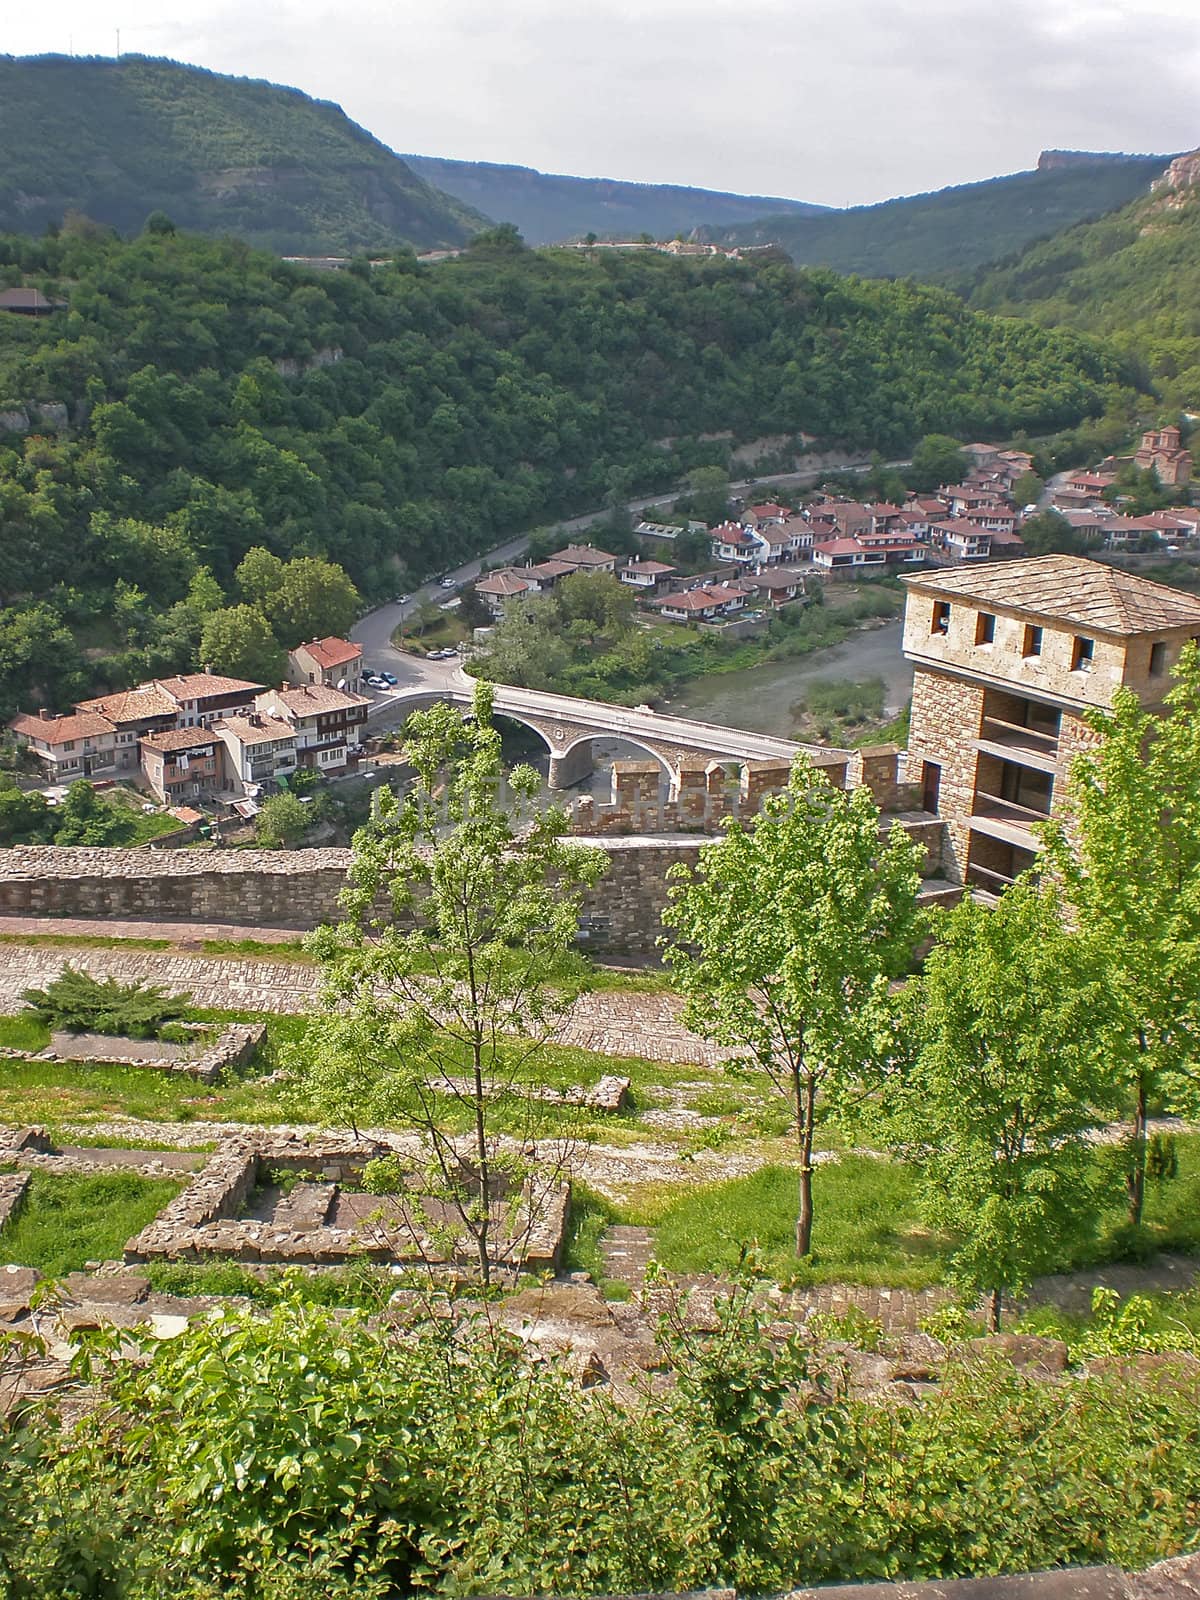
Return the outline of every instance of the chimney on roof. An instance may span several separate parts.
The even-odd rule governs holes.
[[[210,675],[212,674],[212,667],[210,663],[206,663],[203,669],[204,673]]]
[[[40,707],[37,714],[40,720],[47,721],[52,720],[51,715],[47,707]]]

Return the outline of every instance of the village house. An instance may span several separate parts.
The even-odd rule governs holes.
[[[964,518],[960,517],[933,525],[930,530],[930,547],[934,560],[940,564],[952,564],[987,560],[991,553],[993,535]]]
[[[672,565],[635,556],[624,560],[618,569],[619,581],[643,594],[652,594],[678,570]]]
[[[1190,482],[1192,462],[1191,453],[1181,446],[1181,433],[1178,427],[1169,426],[1144,432],[1140,446],[1133,458],[1134,465],[1143,470],[1153,470],[1157,475],[1160,483],[1169,487],[1184,487]]]
[[[139,746],[141,771],[147,785],[159,801],[171,806],[200,799],[212,799],[225,788],[224,746],[219,736],[209,728],[192,728],[169,729],[143,736]]]
[[[48,299],[37,287],[13,287],[0,290],[0,311],[6,311],[14,314],[35,317],[50,315],[57,310],[66,308],[67,302]]]
[[[958,518],[973,510],[1007,504],[1007,498],[999,490],[973,485],[960,484],[939,488],[938,497],[952,517]]]
[[[727,522],[710,529],[710,546],[713,557],[719,560],[730,562],[746,563],[754,561],[761,546],[751,529],[737,523]]]
[[[154,680],[129,690],[119,691],[79,703],[76,709],[81,713],[94,713],[109,720],[117,730],[118,765],[133,771],[138,765],[137,744],[142,735],[178,726],[178,703]]]
[[[738,587],[746,590],[755,599],[778,608],[806,594],[804,574],[780,567],[765,567],[738,575]]]
[[[820,541],[813,545],[813,561],[815,569],[829,576],[851,575],[863,569],[882,568],[887,560],[883,549],[867,550],[857,538],[844,537]]]
[[[299,645],[288,654],[288,678],[292,684],[323,684],[355,695],[360,692],[363,670],[363,650],[360,644],[335,637],[327,637]]]
[[[742,610],[748,597],[745,589],[734,585],[714,584],[674,593],[651,603],[665,620],[684,622],[711,622]]]
[[[1180,650],[1200,633],[1200,598],[1081,557],[1057,555],[908,576],[903,651],[915,667],[906,777],[921,789],[923,809],[946,820],[955,873],[976,890],[997,894],[1033,863],[1040,846],[1035,827],[1060,809],[1074,755],[1095,744],[1086,713],[1110,708],[1117,687],[1131,688],[1150,710],[1162,706]]]
[[[578,569],[569,563],[551,558],[536,564],[528,564],[519,570],[522,576],[534,582],[541,593],[548,593],[563,579],[575,573]]]
[[[1066,480],[1067,487],[1085,494],[1099,498],[1103,495],[1103,491],[1112,486],[1116,481],[1116,472],[1079,470],[1069,474]]]
[[[504,617],[507,606],[516,601],[542,593],[539,583],[532,575],[532,569],[505,568],[491,573],[477,581],[474,586],[475,591],[485,603],[491,615],[498,620]]]
[[[370,702],[367,698],[321,684],[307,684],[300,686],[286,686],[263,693],[255,702],[256,712],[290,725],[294,732],[297,765],[325,773],[338,772],[357,762],[361,755],[361,738],[366,722]]]
[[[244,680],[218,675],[207,669],[203,672],[156,680],[157,687],[175,703],[177,725],[181,727],[206,726],[225,716],[245,713],[253,707],[254,698],[264,687]]]
[[[136,737],[118,747],[118,729],[112,721],[97,712],[80,710],[65,716],[56,716],[43,709],[34,714],[20,714],[9,723],[11,730],[25,742],[40,762],[49,781],[56,784],[69,783],[81,778],[112,778],[136,766]]]
[[[230,717],[213,728],[225,747],[225,770],[227,787],[235,793],[256,795],[260,788],[294,772],[298,763],[296,730],[290,722],[282,718],[253,711],[249,715]]]
[[[786,521],[790,514],[789,508],[776,503],[769,502],[750,506],[742,516],[743,523],[753,529],[758,529],[770,524],[781,525]]]
[[[882,529],[859,537],[857,541],[864,551],[882,553],[886,563],[897,564],[907,564],[922,563],[928,559],[928,546],[904,530],[886,531]]]
[[[844,538],[855,538],[862,534],[871,533],[873,525],[872,512],[866,505],[848,500],[834,500],[821,508],[822,517],[831,519],[840,536]]]
[[[571,544],[559,551],[553,553],[551,560],[568,566],[574,571],[600,571],[615,572],[617,558],[613,555],[589,545],[581,546]]]
[[[974,442],[962,446],[962,454],[967,457],[974,468],[983,470],[993,468],[1000,460],[999,447],[980,442]]]
[[[963,514],[963,520],[990,532],[1014,532],[1020,519],[1017,512],[1009,507],[996,505],[987,507],[980,507]]]

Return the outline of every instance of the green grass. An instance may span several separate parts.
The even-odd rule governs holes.
[[[127,1240],[146,1226],[177,1192],[179,1185],[172,1180],[144,1178],[127,1172],[94,1175],[63,1175],[35,1172],[24,1202],[15,1220],[0,1232],[0,1260],[36,1268],[50,1278],[83,1269],[88,1260],[120,1259]]]
[[[748,1251],[755,1251],[759,1269],[781,1282],[854,1282],[920,1288],[939,1282],[950,1241],[930,1234],[921,1224],[912,1172],[896,1162],[849,1155],[818,1167],[814,1176],[814,1248],[811,1260],[801,1265],[794,1252],[794,1232],[798,1206],[796,1170],[790,1167],[768,1166],[745,1178],[689,1190],[669,1200],[656,1218],[656,1255],[665,1268],[682,1273],[729,1272],[738,1268]]]
[[[171,948],[172,941],[165,938],[147,938],[70,934],[0,934],[0,943],[22,946],[47,947],[72,947],[85,948],[162,950]]]
[[[276,942],[244,939],[203,940],[202,947],[204,955],[232,955],[264,960],[283,961],[314,965],[314,959],[307,950],[302,940],[292,940]]]
[[[796,1168],[770,1165],[745,1178],[669,1194],[647,1195],[637,1220],[656,1225],[657,1258],[669,1269],[682,1273],[730,1272],[751,1249],[763,1273],[784,1282],[849,1282],[918,1288],[939,1282],[954,1243],[949,1237],[932,1233],[922,1225],[915,1173],[901,1163],[846,1153],[837,1163],[821,1164],[814,1175],[814,1246],[812,1258],[802,1264],[794,1254],[793,1241],[798,1202]],[[1049,1266],[1056,1271],[1083,1269],[1120,1261],[1151,1261],[1158,1252],[1200,1253],[1200,1133],[1177,1137],[1179,1176],[1172,1181],[1148,1183],[1142,1228],[1133,1231],[1126,1224],[1113,1148],[1096,1152],[1096,1172],[1106,1195],[1092,1240]]]
[[[0,1047],[29,1051],[35,1053],[47,1047],[50,1042],[50,1028],[33,1015],[0,1016]]]

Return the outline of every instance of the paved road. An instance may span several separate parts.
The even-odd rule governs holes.
[[[444,601],[452,594],[434,582],[423,585],[404,601],[385,604],[361,618],[350,632],[353,640],[362,644],[368,666],[382,667],[397,676],[400,688],[418,689],[427,684],[440,689],[445,679],[432,670],[443,664],[429,663],[396,649],[391,642],[392,635],[403,619],[416,612],[425,600]],[[448,573],[456,588],[477,579],[485,562],[492,566],[514,560],[525,551],[530,535],[523,534]],[[838,472],[869,467],[869,459],[836,467],[768,475],[770,483],[807,485]],[[672,504],[682,491],[677,490],[628,502],[628,511],[635,516]],[[566,536],[584,532],[608,515],[607,509],[586,513],[557,525]],[[760,480],[748,479],[730,485],[734,493]],[[886,462],[888,469],[904,467],[907,461]],[[447,663],[447,672],[454,671],[453,663]]]

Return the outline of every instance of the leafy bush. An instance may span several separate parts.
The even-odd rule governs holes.
[[[98,979],[84,971],[69,966],[44,989],[30,988],[22,995],[33,1018],[54,1030],[80,1033],[89,1032],[143,1039],[155,1037],[162,1024],[188,1016],[190,996],[168,996],[160,986],[146,983],[121,984],[117,979]]]
[[[356,1312],[338,1320],[295,1301],[197,1322],[177,1339],[147,1346],[147,1363],[97,1364],[93,1374],[106,1400],[61,1434],[28,1409],[0,1442],[0,1580],[32,1598],[66,1593],[194,1600],[233,1593],[260,1600],[318,1594],[344,1600],[379,1600],[418,1590],[437,1595],[656,1592],[730,1586],[753,1593],[872,1578],[929,1579],[1109,1562],[1135,1569],[1195,1545],[1200,1488],[1200,1380],[1186,1368],[1148,1388],[1101,1376],[1047,1384],[990,1359],[949,1362],[940,1391],[917,1406],[884,1406],[827,1390],[802,1340],[768,1341],[746,1294],[718,1307],[716,1328],[692,1332],[683,1317],[668,1316],[662,1356],[675,1381],[641,1398],[579,1387],[564,1358],[529,1360],[520,1338],[482,1322],[459,1330],[432,1317],[399,1337]]]

